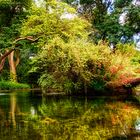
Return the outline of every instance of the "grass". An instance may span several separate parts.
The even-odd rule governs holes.
[[[6,90],[19,89],[27,89],[31,87],[27,84],[19,83],[17,83],[9,81],[0,81],[0,90]]]

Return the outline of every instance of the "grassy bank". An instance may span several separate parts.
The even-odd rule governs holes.
[[[0,81],[0,90],[6,90],[19,89],[27,89],[31,87],[27,84],[19,83],[17,83],[9,81]]]

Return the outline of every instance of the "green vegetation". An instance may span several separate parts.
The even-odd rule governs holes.
[[[41,94],[38,90],[37,95],[19,92],[7,93],[0,93],[0,139],[9,139],[62,140],[95,140],[132,139],[139,134],[135,131],[140,129],[140,119],[139,100],[137,105],[132,104],[127,100],[127,102],[122,101],[122,97],[128,99],[131,97],[134,90],[132,88],[140,84],[140,54],[138,44],[140,45],[140,6],[139,1],[129,0],[38,0],[0,0],[0,90],[28,89],[32,87],[40,87],[42,90]],[[71,95],[69,100],[51,100],[51,98],[55,99],[56,95],[62,99],[69,97]],[[108,98],[112,95],[117,95],[117,101]],[[52,92],[51,96],[44,98],[42,92],[48,95]],[[81,101],[75,102],[76,98],[82,98]],[[138,88],[135,95],[139,95]],[[62,96],[57,92],[64,93]],[[92,100],[86,99],[91,96]],[[125,95],[118,98],[120,94]],[[109,95],[104,97],[100,95]],[[84,99],[82,95],[86,95]],[[98,95],[99,99],[94,95]]]
[[[20,83],[17,83],[9,81],[0,81],[0,90],[6,90],[19,89],[28,89],[31,87],[29,85]]]
[[[48,91],[63,91],[67,93],[84,93],[96,91],[104,91],[107,89],[112,89],[118,86],[125,84],[139,76],[139,62],[140,54],[136,51],[131,39],[134,33],[139,33],[139,17],[138,13],[140,8],[127,1],[123,5],[121,0],[110,3],[107,1],[102,1],[98,0],[94,1],[90,1],[81,0],[80,3],[83,9],[80,14],[78,10],[78,6],[74,5],[70,5],[73,0],[69,1],[58,1],[54,0],[44,1],[44,4],[39,6],[30,0],[25,1],[19,0],[6,0],[4,1],[0,1],[0,12],[1,12],[0,16],[2,20],[0,20],[0,46],[1,44],[0,53],[0,79],[15,82],[27,83],[36,86],[40,86]],[[120,16],[123,12],[127,12],[127,16],[126,20],[122,25],[119,21]],[[107,12],[110,6],[116,8],[111,12]],[[111,43],[115,45],[115,50],[111,50],[110,45]],[[121,42],[121,37],[125,38],[125,42]],[[128,10],[123,11],[124,7]]]
[[[52,88],[54,89],[58,89],[67,93],[84,92],[89,89],[102,91],[109,86],[113,86],[120,85],[126,82],[137,74],[133,73],[133,72],[136,67],[135,65],[131,65],[131,59],[135,53],[133,55],[131,51],[132,47],[126,54],[122,48],[120,52],[121,45],[118,45],[118,49],[114,55],[111,51],[106,44],[101,43],[97,45],[94,45],[88,41],[82,40],[77,41],[73,40],[69,41],[69,43],[65,43],[62,39],[58,38],[54,38],[50,44],[44,46],[40,52],[34,60],[34,70],[39,73],[40,71],[40,77],[39,82],[42,87],[48,89]]]

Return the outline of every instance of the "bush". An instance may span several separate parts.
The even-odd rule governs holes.
[[[9,81],[0,81],[0,90],[6,90],[19,89],[26,89],[30,88],[30,86],[26,84],[21,83],[17,83]]]
[[[49,88],[54,89],[59,89],[60,91],[64,91],[68,93],[81,92],[86,92],[91,89],[102,91],[107,87],[113,87],[117,85],[126,83],[129,80],[134,77],[133,70],[136,66],[132,66],[130,62],[131,58],[128,54],[124,54],[120,51],[117,51],[115,54],[111,52],[107,44],[99,43],[101,44],[95,45],[88,41],[80,39],[75,41],[75,40],[68,41],[70,43],[65,43],[62,39],[58,38],[55,38],[45,46],[44,46],[38,55],[34,60],[33,65],[34,63],[33,71],[40,72],[39,84],[44,88],[49,89]]]

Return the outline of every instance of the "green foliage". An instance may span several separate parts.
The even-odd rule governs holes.
[[[11,48],[13,47],[13,43],[15,40],[16,39],[20,37],[20,29],[22,25],[22,20],[25,19],[28,13],[27,9],[31,6],[32,0],[0,0],[0,31],[1,29],[0,36],[0,44],[1,48],[0,49],[0,53],[1,55],[5,53],[6,50]],[[19,82],[28,82],[27,73],[29,69],[29,59],[30,53],[34,53],[32,45],[29,46],[28,42],[26,41],[21,41],[16,45],[18,46],[17,48],[18,50],[22,50],[20,54],[20,65],[18,68],[17,73],[18,71],[18,75],[17,77]],[[1,79],[7,80],[8,79],[9,81],[9,66],[6,58],[6,64],[5,62],[4,68],[1,74]],[[36,46],[35,44],[34,46]],[[28,47],[28,51],[27,49]],[[15,57],[14,58],[15,60]]]
[[[139,51],[137,52],[136,53],[132,59],[132,62],[138,66],[136,67],[139,67],[140,61],[140,55]]]
[[[42,8],[32,7],[30,14],[23,24],[22,30],[22,34],[23,36],[32,35],[36,37],[39,37],[39,46],[43,47],[45,43],[49,43],[49,39],[50,40],[56,37],[61,37],[64,41],[68,42],[67,41],[75,37],[80,38],[84,36],[86,37],[87,36],[87,32],[86,30],[89,26],[88,22],[76,16],[76,11],[72,8],[66,4],[61,2],[52,1],[47,3],[47,10],[46,8]],[[65,14],[71,14],[73,17],[70,19],[64,18]]]
[[[37,7],[33,5],[28,12],[28,17],[27,14],[27,9],[29,8],[31,1],[16,0],[16,1],[8,0],[10,1],[0,1],[0,10],[1,12],[0,17],[4,17],[0,22],[1,30],[0,37],[1,53],[3,53],[5,49],[11,47],[13,41],[20,36],[24,37],[30,35],[34,38],[38,39],[38,43],[34,43],[30,45],[25,41],[21,41],[16,44],[21,46],[21,65],[18,67],[17,72],[20,77],[18,78],[19,82],[26,82],[29,80],[28,76],[35,81],[39,76],[39,83],[43,88],[50,89],[48,88],[63,90],[68,93],[77,92],[84,92],[88,89],[104,90],[111,82],[114,85],[120,83],[120,84],[136,75],[133,71],[136,66],[132,66],[130,62],[138,61],[136,57],[132,59],[136,52],[133,49],[130,44],[123,45],[118,43],[120,37],[124,36],[131,37],[133,33],[139,31],[139,8],[132,5],[126,1],[123,7],[127,7],[129,19],[123,26],[118,23],[118,19],[123,10],[120,6],[122,1],[116,1],[115,5],[116,7],[115,11],[111,14],[107,14],[107,9],[110,4],[99,0],[95,1],[89,1],[82,0],[81,3],[88,12],[88,10],[92,13],[87,13],[91,16],[93,27],[96,31],[91,33],[91,26],[85,19],[78,16],[75,9],[65,3],[54,0],[47,0],[45,6],[46,7]],[[119,44],[117,46],[116,54],[112,54],[108,47],[108,44],[103,44],[105,41],[106,39],[107,41]],[[92,44],[88,39],[89,33],[91,38],[93,37],[97,45]],[[32,54],[36,56],[34,60],[29,59]],[[32,70],[30,70],[31,65],[30,64],[31,60],[33,64]],[[9,12],[10,8],[11,6],[14,12]],[[97,43],[101,39],[104,41],[103,43]],[[10,22],[6,23],[8,17]],[[4,71],[3,77],[7,72]],[[6,17],[7,12],[10,14]],[[128,68],[131,71],[127,72]],[[69,4],[72,0],[68,1]],[[36,74],[35,78],[32,77]],[[127,75],[125,78],[122,76]],[[91,2],[92,6],[89,6]]]
[[[20,15],[24,14],[27,9],[31,6],[32,0],[0,0],[0,13],[1,11],[0,15],[1,19],[0,17],[0,26],[7,26],[11,25],[11,24],[15,17]]]
[[[16,83],[8,81],[0,81],[0,90],[7,90],[20,89],[28,89],[31,87],[29,85],[20,83]]]
[[[30,11],[30,15],[28,17],[24,22],[22,28],[22,36],[32,35],[34,37],[39,39],[37,46],[42,48],[48,44],[52,44],[51,43],[54,38],[58,39],[59,42],[60,38],[59,40],[60,37],[63,41],[68,43],[71,40],[75,39],[75,41],[80,39],[83,38],[87,39],[88,34],[87,30],[90,28],[90,24],[85,20],[81,18],[78,17],[75,10],[65,3],[53,1],[47,1],[46,6],[46,8],[40,8],[33,6]],[[48,82],[47,83],[49,87],[61,89],[61,87],[55,84],[55,78],[52,76],[44,73],[39,80],[43,82],[41,82],[43,87],[47,86],[46,85],[46,83],[42,81],[46,76],[48,80]],[[65,78],[65,82],[63,86],[67,87],[67,91],[71,91],[72,86],[78,87],[80,85],[76,84],[72,84],[71,80]],[[65,18],[65,14],[70,14],[71,18]],[[41,74],[41,71],[36,72]],[[57,52],[57,47],[56,50]]]
[[[136,53],[137,52],[133,44],[128,43],[126,44],[119,43],[115,46],[117,47],[116,51],[118,51],[122,53],[122,54],[129,55],[131,57],[133,57]]]
[[[110,1],[92,0],[82,0],[80,1],[84,9],[83,13],[82,15],[86,17],[88,20],[89,18],[93,26],[94,32],[91,37],[92,37],[94,42],[96,43],[101,39],[109,41],[117,44],[120,40],[122,36],[124,36],[128,38],[124,41],[127,42],[127,43],[132,41],[132,38],[133,34],[138,33],[140,30],[140,15],[139,17],[140,10],[139,5],[135,6],[132,4],[132,0],[115,0],[113,4],[112,5]],[[125,23],[122,25],[119,23],[119,19],[122,13],[125,13],[123,12],[127,12],[125,19]],[[114,10],[110,13],[107,12],[109,7],[112,7],[110,6],[114,6]]]
[[[115,85],[118,84],[122,84],[126,79],[121,75],[129,75],[128,78],[132,77],[134,76],[132,71],[136,67],[130,64],[132,52],[131,51],[125,54],[118,50],[115,55],[111,52],[108,46],[102,43],[95,45],[87,41],[83,40],[70,40],[69,43],[65,43],[62,39],[58,38],[54,38],[49,44],[43,47],[40,52],[33,61],[33,72],[37,72],[40,73],[39,83],[43,88],[50,89],[59,89],[60,91],[64,91],[68,93],[81,92],[86,92],[87,89],[104,90],[106,86],[111,84]],[[129,73],[128,71],[129,68]]]
[[[129,5],[132,1],[133,0],[115,0],[115,7],[118,8],[116,7],[122,8]]]
[[[136,71],[137,75],[139,75],[139,71],[140,59],[140,55],[139,51],[136,50],[133,44],[127,44],[129,43],[125,44],[118,43],[117,46],[116,52],[119,52],[117,51],[122,52],[120,53],[128,57],[129,57],[130,60],[132,65],[136,65],[135,66],[137,70],[136,69],[137,73]]]

